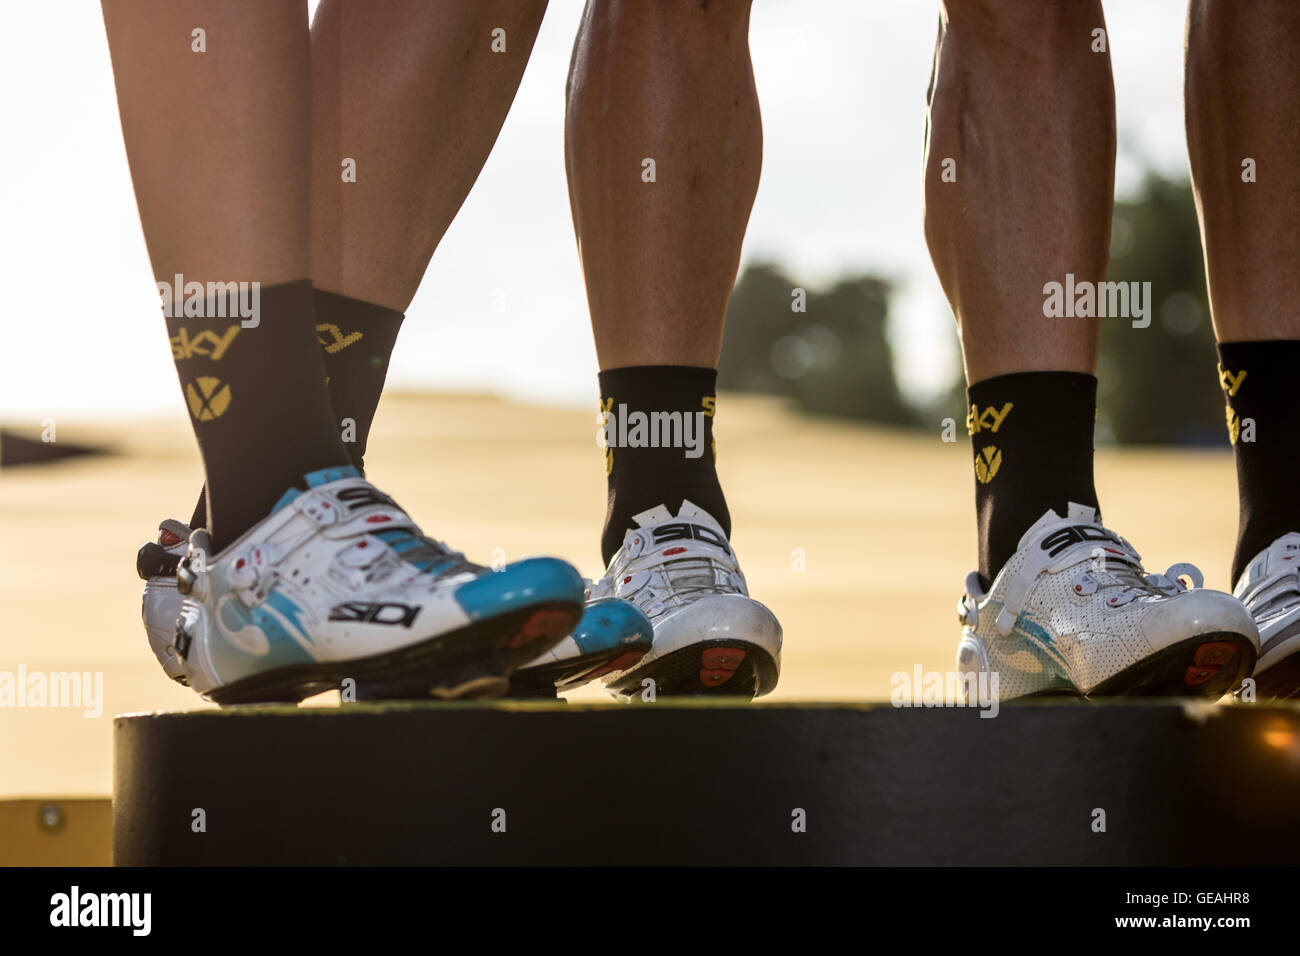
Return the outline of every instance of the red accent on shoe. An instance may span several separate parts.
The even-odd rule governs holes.
[[[737,648],[723,647],[711,647],[702,651],[699,677],[701,684],[707,687],[719,686],[731,678],[745,657],[745,652]]]
[[[544,637],[554,637],[566,633],[573,623],[573,617],[569,612],[553,609],[539,609],[531,614],[523,623],[508,645],[512,648],[519,648]]]
[[[393,519],[387,515],[373,515],[365,519],[367,523],[386,523]]]
[[[181,543],[183,539],[170,531],[164,529],[160,531],[158,543],[164,547],[172,547]]]
[[[645,650],[635,650],[627,652],[615,658],[591,673],[589,677],[593,679],[615,671],[621,671],[629,668],[641,659],[645,655]]]
[[[1232,641],[1211,641],[1198,646],[1194,652],[1193,665],[1187,668],[1184,679],[1187,686],[1194,686],[1204,683],[1211,677],[1218,673],[1221,668],[1229,664],[1236,658],[1237,646]]]
[[[669,556],[677,554],[683,553],[687,550],[683,547],[676,547],[665,550],[663,553],[664,556]]]
[[[1194,653],[1194,663],[1203,666],[1223,666],[1231,662],[1236,655],[1238,649],[1232,641],[1215,641],[1205,643],[1197,647]]]

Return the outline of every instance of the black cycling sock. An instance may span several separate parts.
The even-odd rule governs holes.
[[[305,473],[350,462],[332,416],[321,351],[309,345],[315,341],[311,280],[302,280],[259,289],[255,324],[245,327],[239,313],[217,295],[205,302],[204,316],[169,315],[167,325],[181,386],[204,461],[209,532],[214,549],[221,550],[269,512],[289,486],[300,486]]]
[[[1094,376],[1078,372],[1045,371],[1007,374],[979,381],[968,388],[967,425],[975,458],[976,500],[979,541],[979,570],[985,589],[1018,547],[1021,536],[1050,508],[1065,517],[1070,502],[1098,508],[1093,478],[1093,434],[1095,422],[1097,381]]]
[[[1300,419],[1295,410],[1294,384],[1300,364],[1300,340],[1275,340],[1218,344],[1220,384],[1225,394],[1227,423],[1237,468],[1239,503],[1239,530],[1232,568],[1232,583],[1237,581],[1253,557],[1286,532],[1300,532],[1300,484],[1293,473],[1296,451],[1300,446]]]
[[[312,290],[317,338],[322,348],[330,400],[339,433],[353,465],[363,473],[368,436],[384,385],[389,362],[404,315],[385,307],[321,290]],[[202,489],[191,520],[191,528],[206,527],[206,489]]]
[[[717,370],[686,366],[637,366],[600,371],[601,409],[606,414],[606,467],[608,482],[607,512],[601,544],[603,558],[607,564],[622,545],[626,530],[635,526],[634,515],[662,504],[676,515],[685,499],[705,510],[730,534],[730,516],[715,469],[713,426]]]
[[[369,433],[383,388],[390,358],[404,317],[402,313],[374,304],[317,289],[314,296],[318,340],[323,349],[330,396],[335,418],[352,461],[359,471],[364,472],[364,459]]]

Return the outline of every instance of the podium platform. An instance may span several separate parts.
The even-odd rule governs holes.
[[[114,861],[121,865],[341,864],[560,865],[924,865],[1294,865],[1300,858],[1300,708],[1240,704],[1012,702],[988,719],[973,709],[896,709],[886,705],[732,704],[661,699],[656,703],[587,706],[550,703],[345,704],[337,708],[235,707],[219,711],[123,715],[115,719]]]

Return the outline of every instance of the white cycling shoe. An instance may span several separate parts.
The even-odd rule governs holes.
[[[663,504],[633,516],[638,528],[629,531],[602,579],[591,584],[591,598],[619,597],[639,607],[653,626],[652,646],[635,665],[605,677],[605,689],[624,699],[642,698],[651,686],[655,696],[690,695],[724,695],[751,698],[769,693],[778,681],[783,629],[770,609],[750,597],[734,552],[719,524],[705,511],[685,500],[675,517]]]
[[[955,666],[968,683],[997,675],[997,695],[1001,701],[1035,694],[1070,693],[1094,697],[1118,695],[1217,698],[1236,687],[1254,665],[1259,649],[1259,632],[1242,602],[1225,593],[1202,588],[1202,574],[1192,564],[1175,564],[1163,574],[1146,574],[1132,545],[1097,522],[1094,509],[1071,503],[1066,518],[1049,509],[1025,534],[986,594],[981,590],[978,572],[970,573],[958,610],[963,629]]]
[[[493,572],[427,538],[399,506],[350,468],[335,468],[306,475],[307,490],[290,489],[268,516],[217,555],[208,554],[208,533],[195,530],[176,569],[176,586],[183,599],[171,644],[160,649],[152,626],[149,635],[162,664],[202,695],[221,704],[297,700],[352,682],[358,698],[491,696],[506,693],[510,673],[562,639],[581,617],[584,593],[581,578],[566,562],[548,558],[527,559]],[[164,601],[166,593],[151,581],[144,598],[147,625],[151,601]]]
[[[1288,533],[1278,538],[1251,561],[1237,583],[1233,593],[1244,603],[1259,628],[1261,644],[1260,653],[1254,672],[1259,699],[1288,698],[1300,696],[1300,534]]]

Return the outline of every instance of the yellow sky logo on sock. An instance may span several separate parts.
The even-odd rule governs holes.
[[[996,433],[1003,424],[1013,407],[1012,402],[1007,402],[999,409],[993,406],[985,406],[982,410],[977,404],[972,404],[968,410],[966,422],[968,434],[972,436],[981,431],[989,431]]]
[[[228,327],[223,334],[210,330],[201,330],[192,337],[183,326],[179,329],[177,336],[170,338],[174,361],[183,361],[197,357],[208,358],[213,361],[220,361],[241,329],[239,323]]]
[[[344,335],[337,325],[330,323],[317,324],[318,341],[328,354],[335,354],[363,338],[363,332],[357,331]]]
[[[1218,367],[1219,380],[1221,387],[1229,397],[1234,397],[1247,375],[1247,371],[1243,370],[1239,373],[1235,375],[1220,363]]]

